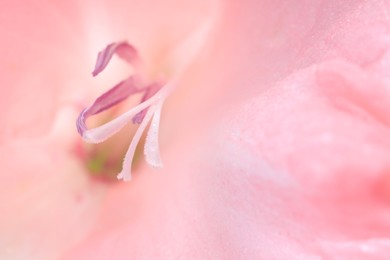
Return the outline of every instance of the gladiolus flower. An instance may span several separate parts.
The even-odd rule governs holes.
[[[42,5],[6,3],[1,12],[6,25],[1,26],[3,55],[0,64],[4,82],[2,86],[2,128],[0,138],[3,157],[3,189],[0,246],[1,258],[56,259],[142,259],[175,258],[198,259],[386,259],[390,253],[390,176],[389,110],[390,106],[389,55],[390,38],[389,5],[387,1],[352,0],[308,1],[189,1],[167,0],[163,1],[99,1],[80,3],[66,2],[50,3],[43,9]],[[102,182],[88,172],[86,165],[90,155],[82,140],[105,144],[104,150],[120,163],[123,157],[114,153],[128,140],[133,140],[120,178],[129,179],[133,151],[147,123],[161,117],[152,140],[154,149],[159,145],[164,166],[157,170],[141,163],[132,169],[132,182]],[[87,128],[87,118],[118,107],[105,123],[100,117]],[[127,133],[113,141],[122,126],[134,122],[141,132]],[[99,77],[89,79],[89,70],[100,50],[95,70]],[[123,71],[115,55],[131,63]],[[77,126],[82,138],[75,133],[74,122],[81,111]],[[134,105],[127,113],[127,105]]]

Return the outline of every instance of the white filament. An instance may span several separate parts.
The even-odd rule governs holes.
[[[132,117],[144,109],[154,104],[160,100],[164,100],[167,95],[167,91],[169,89],[168,85],[164,87],[159,91],[152,97],[144,102],[131,109],[118,117],[105,124],[95,128],[86,130],[83,135],[84,142],[93,143],[99,143],[104,141],[110,137],[115,134],[124,127],[127,123],[131,121]]]
[[[130,181],[131,179],[131,168],[136,148],[144,131],[156,110],[157,109],[157,105],[152,105],[148,110],[142,122],[136,132],[132,140],[124,159],[122,169],[120,173],[119,173],[117,177],[118,179],[122,179],[125,181]]]
[[[161,113],[163,102],[164,101],[158,101],[160,102],[156,104],[156,110],[153,116],[153,118],[150,126],[147,135],[144,148],[144,152],[146,161],[148,164],[154,167],[161,167],[163,166],[160,154],[159,147],[159,128]]]

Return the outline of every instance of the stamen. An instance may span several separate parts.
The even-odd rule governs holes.
[[[97,99],[92,106],[83,110],[77,120],[77,127],[78,131],[86,142],[95,143],[102,142],[116,133],[124,127],[130,121],[140,124],[133,139],[124,159],[122,170],[118,176],[119,179],[130,180],[131,176],[131,166],[135,151],[137,145],[150,120],[153,119],[146,138],[144,152],[147,163],[153,166],[158,167],[162,166],[158,145],[159,124],[163,102],[173,90],[181,76],[191,63],[206,41],[208,35],[213,27],[214,19],[206,19],[204,23],[187,38],[174,49],[167,62],[175,72],[174,77],[167,82],[153,81],[148,81],[148,75],[155,75],[155,73],[151,74],[147,74],[136,49],[126,42],[113,43],[109,45],[103,50],[98,53],[98,57],[92,74],[95,76],[102,72],[109,63],[114,54],[125,60],[133,66],[135,72],[133,76],[115,86]],[[91,116],[100,113],[125,100],[128,96],[144,91],[143,97],[140,104],[109,122],[93,129],[88,129],[86,125],[86,120]]]
[[[98,53],[98,57],[95,66],[94,70],[92,73],[93,76],[97,76],[99,73],[103,71],[110,61],[113,55],[116,54],[122,59],[126,61],[131,64],[136,65],[137,61],[139,60],[137,51],[134,47],[126,42],[120,42],[118,43],[113,43],[109,45],[103,50]]]
[[[127,181],[131,179],[131,165],[137,145],[149,122],[153,116],[153,121],[147,136],[145,147],[146,162],[155,167],[160,167],[162,164],[158,148],[158,131],[162,106],[171,88],[170,84],[166,84],[157,81],[147,85],[143,85],[144,77],[140,72],[141,67],[136,67],[136,73],[132,76],[116,85],[108,91],[97,98],[92,105],[81,112],[76,122],[78,131],[85,141],[91,143],[99,143],[107,139],[122,129],[126,124],[132,120],[140,125],[134,136],[124,159],[122,170],[117,178]],[[89,117],[100,113],[116,105],[129,97],[140,92],[145,92],[140,104],[107,123],[92,129],[88,129],[86,125],[86,121]],[[94,71],[91,73],[95,76],[102,72],[108,64],[114,54],[134,65],[139,60],[137,52],[135,48],[125,42],[109,44],[103,51],[99,52]]]
[[[148,99],[155,95],[157,91],[161,89],[163,86],[163,84],[157,83],[153,83],[146,89],[141,101],[141,103],[146,101]],[[135,115],[132,120],[134,124],[140,124],[145,116],[147,111],[147,109],[145,109]]]
[[[87,130],[86,121],[90,116],[98,114],[112,107],[128,98],[129,96],[137,93],[141,91],[145,91],[141,88],[140,82],[133,76],[132,76],[127,79],[121,82],[97,98],[95,102],[89,107],[83,110],[77,120],[77,129],[80,135],[84,136],[85,131]]]
[[[83,132],[83,137],[84,141],[91,143],[99,143],[107,139],[119,131],[131,120],[133,116],[140,112],[144,109],[149,107],[154,104],[160,100],[165,99],[166,90],[166,86],[152,97],[146,101],[140,104],[121,115],[116,118],[105,124],[95,128],[89,129]]]
[[[122,171],[118,174],[117,178],[119,179],[123,179],[125,181],[130,181],[131,179],[131,166],[134,155],[136,148],[145,129],[154,113],[156,109],[156,105],[153,105],[149,110],[146,115],[144,119],[137,130],[133,138],[128,150],[126,154],[123,162]]]
[[[157,105],[157,107],[152,120],[151,125],[148,132],[145,143],[144,150],[145,157],[148,164],[154,167],[161,167],[163,166],[159,150],[159,142],[158,138],[159,134],[159,128],[161,113],[163,103],[161,100]]]

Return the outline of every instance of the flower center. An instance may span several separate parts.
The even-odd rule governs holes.
[[[87,171],[91,176],[104,181],[116,181],[116,176],[121,170],[122,164],[122,160],[130,144],[129,136],[134,135],[138,124],[127,124],[121,131],[114,135],[107,141],[96,144],[81,142],[77,142],[76,151],[78,157],[82,160]],[[126,106],[119,105],[99,115],[95,118],[91,118],[89,125],[94,127],[110,121],[124,111],[125,107]],[[132,163],[135,169],[141,161],[142,155],[142,151],[140,148],[145,141],[141,139],[140,144],[137,148]],[[128,103],[134,103],[131,98]]]
[[[78,132],[82,136],[84,141],[95,144],[101,143],[116,134],[130,122],[138,126],[134,134],[123,160],[122,169],[116,178],[128,181],[131,179],[131,169],[133,160],[136,154],[136,149],[144,132],[146,132],[146,136],[144,146],[144,154],[147,163],[154,167],[162,167],[162,162],[159,150],[159,128],[161,112],[165,99],[169,96],[183,72],[187,69],[203,45],[211,27],[212,23],[212,19],[206,21],[190,34],[172,53],[172,64],[168,68],[174,71],[174,77],[168,81],[155,71],[148,74],[143,61],[134,47],[126,42],[119,42],[110,44],[103,50],[99,52],[92,76],[97,76],[106,68],[114,54],[127,62],[134,67],[134,73],[126,79],[120,82],[97,98],[93,104],[82,111],[79,116],[76,123]],[[127,98],[136,94],[141,96],[141,100],[139,104],[103,125],[90,129],[86,125],[86,120],[90,117],[101,113],[113,107],[127,99]],[[94,151],[88,161],[89,169],[98,171],[111,164],[111,156],[104,150],[108,148],[103,147],[102,151]],[[118,143],[123,144],[123,140],[118,140]],[[150,80],[151,76],[156,79]],[[112,169],[116,168],[114,165]]]
[[[94,71],[92,72],[93,76],[97,76],[106,68],[114,54],[134,66],[135,73],[126,79],[120,82],[103,94],[97,98],[93,104],[82,111],[79,116],[76,123],[79,134],[83,137],[84,141],[97,144],[102,142],[109,138],[118,132],[130,122],[139,125],[135,133],[125,156],[121,170],[117,177],[126,181],[131,180],[131,167],[138,143],[139,143],[143,134],[150,123],[149,129],[146,136],[144,148],[144,152],[147,163],[155,167],[161,167],[162,163],[159,151],[158,138],[160,117],[163,104],[171,89],[170,84],[161,79],[150,81],[144,73],[145,69],[141,59],[138,54],[135,48],[126,42],[111,43],[103,50],[99,52]],[[142,96],[140,103],[126,112],[106,123],[95,128],[89,129],[86,125],[86,120],[90,117],[101,113],[124,101],[129,97],[136,94],[141,94]],[[112,169],[117,168],[111,165],[109,152],[103,147],[102,149],[94,149],[87,164],[90,171],[103,171],[107,165]]]

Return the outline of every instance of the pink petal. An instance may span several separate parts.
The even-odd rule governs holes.
[[[337,106],[341,106],[347,104],[353,104],[357,107],[363,108],[366,112],[377,120],[390,127],[390,103],[389,86],[380,78],[371,75],[360,68],[344,62],[333,62],[331,63],[323,64],[319,69],[317,73],[317,81],[322,93],[329,97],[332,102],[336,103]]]
[[[84,66],[88,66],[87,55],[83,52],[80,43],[84,38],[77,23],[77,19],[67,19],[67,17],[74,17],[77,8],[70,2],[62,3],[46,2],[43,7],[42,2],[32,0],[19,2],[1,1],[0,15],[1,19],[0,32],[2,39],[0,43],[0,49],[7,50],[0,58],[0,74],[3,75],[0,80],[0,101],[1,107],[0,118],[1,124],[5,126],[0,129],[0,143],[10,138],[26,138],[45,136],[50,132],[57,111],[65,104],[69,104],[72,93],[77,92],[77,88],[88,80],[87,71],[83,70]],[[78,79],[77,85],[73,80]]]

